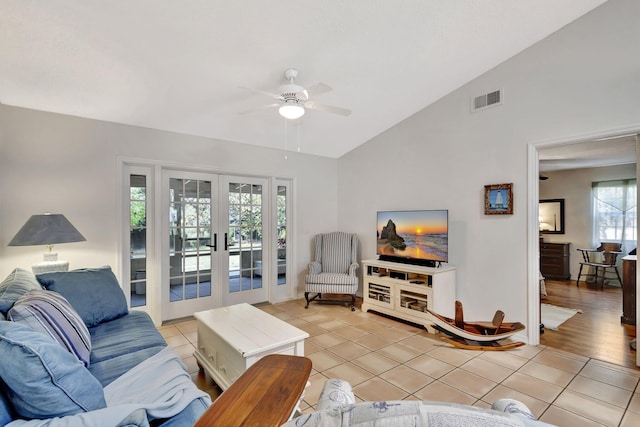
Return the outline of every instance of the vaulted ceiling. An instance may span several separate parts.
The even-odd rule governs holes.
[[[282,149],[297,150],[312,154],[337,158],[602,4],[605,0],[349,0],[256,0],[234,1],[210,0],[47,0],[0,0],[0,103],[10,105]],[[246,87],[274,93],[285,82],[284,71],[292,66],[300,71],[296,83],[307,88],[321,82],[334,89],[310,98],[316,102],[350,109],[349,117],[320,111],[309,111],[299,120],[287,121],[278,115],[277,108],[259,108],[274,103],[274,99]]]

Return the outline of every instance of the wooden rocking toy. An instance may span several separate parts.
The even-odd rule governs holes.
[[[463,307],[461,301],[455,301],[455,318],[452,319],[438,314],[429,310],[426,311],[432,316],[434,328],[448,335],[441,337],[442,340],[459,348],[474,350],[510,350],[524,345],[524,342],[511,342],[501,343],[500,341],[510,337],[516,333],[524,330],[525,326],[519,322],[504,323],[504,312],[497,310],[491,322],[483,321],[479,321],[469,322],[464,320]]]

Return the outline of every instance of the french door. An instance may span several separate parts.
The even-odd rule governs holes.
[[[267,223],[268,205],[268,179],[244,178],[211,174],[164,170],[163,175],[163,242],[162,283],[163,300],[162,319],[167,320],[190,316],[195,312],[242,302],[255,303],[269,300],[269,289],[267,277],[270,270],[269,263],[262,264],[263,248],[268,248],[269,235],[263,232],[263,225]],[[270,251],[265,250],[266,260]]]
[[[216,254],[218,247],[218,232],[217,227],[219,211],[218,200],[218,175],[175,171],[163,171],[163,204],[164,208],[162,229],[164,237],[163,242],[162,283],[163,300],[162,319],[167,320],[188,316],[196,312],[219,306],[219,289],[220,285],[219,258]]]
[[[222,180],[222,189],[221,208],[226,214],[221,220],[222,226],[225,231],[224,237],[226,256],[222,258],[224,263],[223,271],[227,273],[223,295],[223,302],[224,306],[245,302],[253,304],[269,300],[270,250],[268,230],[269,194],[268,179],[257,178],[224,176]]]

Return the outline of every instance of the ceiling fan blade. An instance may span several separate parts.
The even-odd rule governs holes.
[[[276,103],[272,104],[271,104],[260,107],[247,110],[236,113],[239,115],[244,115],[254,113],[258,111],[281,106],[280,105],[282,104]]]
[[[281,95],[269,92],[259,89],[242,86],[239,87],[262,95],[264,95],[272,98],[281,100],[282,99]]]
[[[316,103],[312,101],[309,101],[304,104],[305,108],[313,110],[331,113],[340,115],[344,116],[348,116],[351,114],[351,110],[344,108],[329,105],[321,104]]]
[[[304,88],[301,92],[297,93],[297,97],[300,101],[305,102],[309,100],[309,94],[307,90],[305,89]]]
[[[333,89],[330,86],[324,83],[320,82],[308,88],[307,91],[310,96],[314,96],[325,93],[329,92]]]

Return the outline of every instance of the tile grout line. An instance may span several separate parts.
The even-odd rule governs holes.
[[[319,329],[310,334],[309,341],[318,336],[326,334],[337,337],[344,341],[326,348],[322,343],[313,343],[318,349],[306,356],[325,351],[344,361],[339,364],[314,373],[321,378],[327,378],[326,371],[348,363],[366,372],[371,377],[357,384],[351,384],[354,388],[359,384],[376,379],[407,394],[402,400],[421,399],[415,394],[435,383],[449,387],[473,399],[471,406],[490,406],[491,402],[482,400],[500,386],[510,389],[512,388],[503,384],[517,372],[526,376],[538,378],[520,370],[532,362],[566,372],[572,376],[564,387],[541,378],[537,379],[551,385],[561,387],[561,391],[549,403],[522,391],[515,389],[515,391],[545,404],[544,409],[539,410],[539,420],[553,408],[566,412],[589,421],[598,422],[590,416],[573,412],[565,408],[554,405],[565,391],[569,390],[569,386],[589,365],[612,371],[625,376],[634,376],[628,372],[634,369],[616,370],[616,365],[588,357],[570,354],[565,355],[566,351],[556,350],[547,346],[539,346],[539,350],[533,353],[527,352],[513,356],[524,362],[514,369],[507,363],[502,363],[492,357],[483,357],[487,352],[468,353],[469,359],[452,364],[441,359],[442,355],[435,356],[428,354],[438,350],[451,347],[437,345],[438,341],[433,336],[425,336],[424,331],[418,329],[406,330],[407,335],[386,345],[375,349],[366,346],[354,340],[369,336],[385,339],[380,333],[396,327],[388,322],[385,317],[381,317],[385,321],[379,321],[375,318],[367,319],[363,316],[353,317],[349,315],[335,317],[329,323],[336,321],[343,322],[345,327],[338,326],[331,329],[326,329],[314,322],[304,319],[310,317],[307,312],[301,312],[297,310],[287,311],[286,307],[281,308],[276,305],[269,305],[275,309],[269,310],[270,314],[279,314],[286,313],[286,323],[304,322],[309,327],[314,326]],[[459,370],[472,373],[482,379],[495,383],[490,389],[479,397],[469,393],[461,384],[451,385],[441,380],[446,376]],[[398,385],[394,384],[381,376],[399,367],[403,367],[415,371],[432,379],[432,381],[417,390],[411,392]],[[503,378],[497,381],[462,367],[473,360],[481,360],[489,364],[512,371]],[[426,356],[439,362],[450,364],[453,368],[435,377],[412,367],[407,364],[423,356]],[[547,351],[574,362],[583,363],[577,372],[556,368],[547,361],[538,361],[534,360]],[[369,355],[377,355],[390,360],[396,365],[376,374],[366,368],[366,363],[362,362],[362,366],[352,361]],[[622,410],[622,415],[618,426],[622,423],[628,413],[633,413],[630,409],[634,396],[639,393],[640,381],[640,375],[635,375],[635,385],[632,390],[627,390],[617,385],[589,377],[584,378],[624,390],[630,391],[630,397],[624,407],[617,406]],[[346,359],[331,349],[349,341],[366,349],[366,353],[355,357]],[[412,357],[398,361],[378,352],[395,344],[399,344],[411,350]],[[193,343],[186,337],[192,333],[191,326],[179,327],[185,323],[194,320],[182,319],[180,321],[168,323],[159,327],[159,331],[170,326],[182,336],[193,349],[197,348],[197,343]],[[402,342],[412,339],[419,339],[424,338],[435,343],[427,350],[413,347]],[[355,338],[349,338],[341,335],[335,331],[348,328],[354,328],[366,333]],[[589,395],[583,394],[579,391],[571,390],[578,394],[615,407],[616,405]],[[365,329],[358,327],[371,321],[379,323],[379,327],[372,325]],[[309,407],[303,411],[315,410],[315,406],[304,401]],[[324,311],[310,315],[328,317]],[[353,392],[359,401],[365,400]],[[346,321],[347,317],[352,321],[356,319],[355,323]],[[190,372],[193,378],[197,372]],[[189,359],[190,355],[182,360]],[[416,341],[415,345],[421,345]]]

